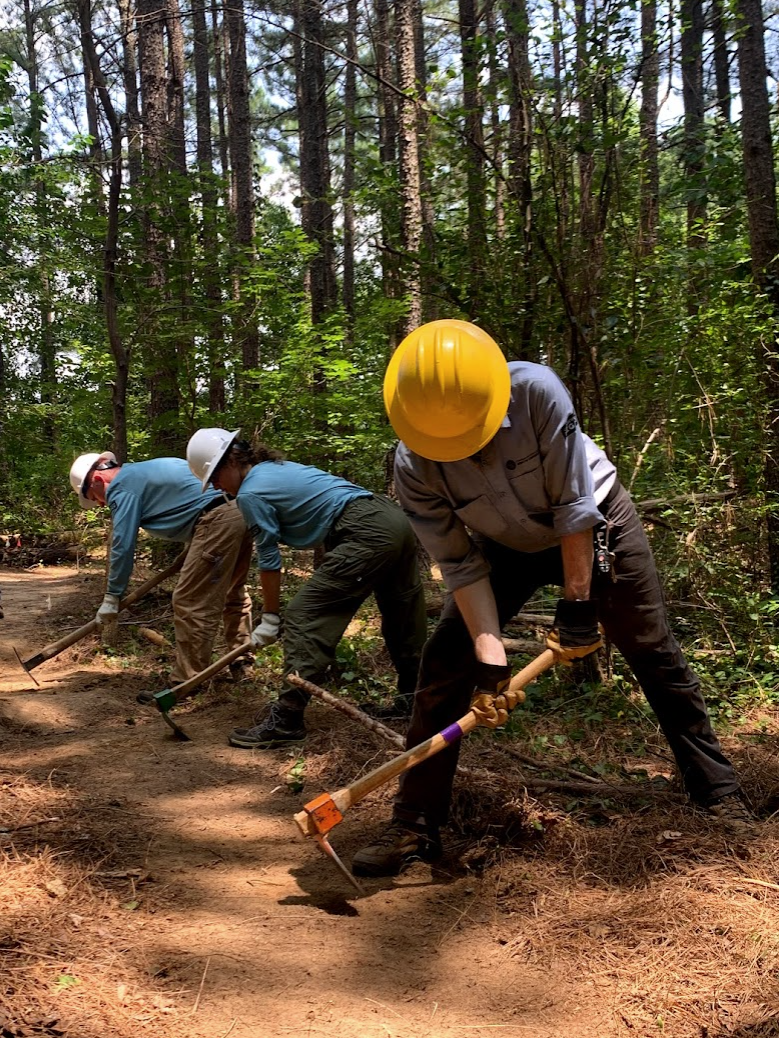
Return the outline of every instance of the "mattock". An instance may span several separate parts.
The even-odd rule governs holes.
[[[94,619],[88,623],[60,639],[46,646],[33,656],[23,660],[15,647],[12,648],[20,665],[39,687],[40,684],[32,671],[45,662],[55,657],[67,648],[100,629],[102,625]],[[174,575],[182,568],[188,549],[184,549],[166,569],[144,581],[119,603],[119,613],[137,603],[150,591],[165,580]]]
[[[169,711],[190,694],[198,686],[208,680],[231,663],[254,650],[254,644],[249,640],[231,651],[211,664],[202,671],[190,678],[169,689],[165,689],[153,695],[152,702],[160,712],[164,721],[174,732],[177,738],[184,741],[191,741],[190,737],[169,717]]]
[[[362,892],[362,887],[340,859],[329,841],[329,834],[342,820],[347,811],[371,792],[413,767],[435,755],[485,722],[483,713],[472,708],[466,715],[440,732],[375,769],[355,782],[332,793],[324,793],[305,805],[302,810],[294,815],[294,821],[303,835],[313,837],[321,849],[336,865],[358,891]],[[523,689],[554,664],[561,656],[552,648],[547,648],[534,660],[513,677],[509,683],[508,690],[516,695],[517,703],[525,700]],[[500,695],[494,704],[500,708]]]

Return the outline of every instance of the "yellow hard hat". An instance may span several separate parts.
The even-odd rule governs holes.
[[[441,462],[461,460],[478,452],[497,432],[507,412],[510,395],[510,377],[506,360],[499,346],[486,332],[471,323],[458,320],[439,320],[422,325],[407,336],[398,347],[389,363],[384,380],[384,403],[390,421],[397,435],[411,450],[425,458]]]

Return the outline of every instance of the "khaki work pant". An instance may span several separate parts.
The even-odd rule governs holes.
[[[226,652],[249,640],[252,628],[251,600],[244,585],[251,561],[253,542],[236,503],[226,501],[224,505],[212,509],[198,518],[190,546],[173,597],[176,650],[176,662],[170,679],[172,686],[186,680],[205,669],[212,661],[212,650],[221,618],[227,647]]]

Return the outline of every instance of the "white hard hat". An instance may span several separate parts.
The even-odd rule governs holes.
[[[114,452],[107,451],[100,453],[89,453],[79,456],[73,463],[70,470],[70,479],[71,485],[78,497],[79,503],[82,508],[89,509],[94,507],[94,503],[89,501],[83,494],[82,489],[86,480],[103,461],[113,463],[107,467],[119,466]]]
[[[215,470],[236,440],[240,432],[240,429],[231,432],[220,428],[207,428],[196,431],[187,443],[186,458],[190,468],[195,477],[201,480],[203,490],[205,491]]]

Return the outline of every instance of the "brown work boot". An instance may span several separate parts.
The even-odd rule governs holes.
[[[352,871],[355,875],[376,877],[397,875],[405,865],[413,861],[420,860],[431,862],[437,860],[443,854],[439,835],[425,835],[406,828],[401,823],[392,821],[374,843],[357,851],[352,862]]]
[[[733,792],[704,805],[703,809],[708,816],[728,832],[738,836],[746,836],[755,835],[758,823],[739,792]]]

